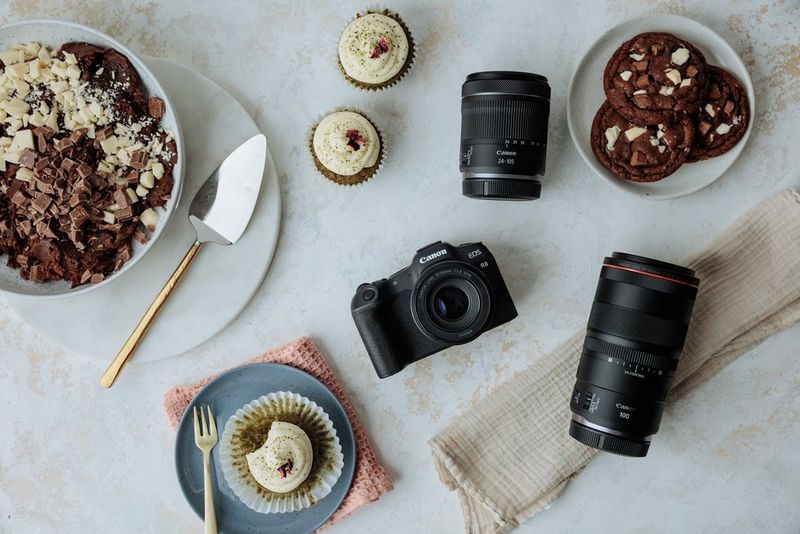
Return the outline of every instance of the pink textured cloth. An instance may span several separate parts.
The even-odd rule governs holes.
[[[343,519],[360,508],[376,500],[393,489],[393,483],[384,466],[380,463],[368,437],[364,427],[354,410],[336,376],[319,349],[315,345],[310,338],[304,337],[274,350],[269,351],[244,363],[275,363],[289,365],[309,373],[328,387],[343,405],[354,430],[357,451],[354,477],[350,490],[339,508],[322,527],[323,529]],[[182,415],[197,392],[218,375],[212,375],[193,385],[175,387],[167,392],[164,398],[165,409],[171,425],[176,428]]]

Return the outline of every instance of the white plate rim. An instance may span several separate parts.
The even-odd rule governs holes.
[[[690,18],[679,15],[663,13],[657,13],[629,19],[607,30],[589,45],[574,69],[569,82],[567,97],[567,120],[571,138],[578,152],[594,173],[618,189],[639,197],[654,200],[669,200],[686,196],[706,188],[725,174],[736,161],[744,148],[752,132],[756,110],[754,88],[750,74],[739,54],[723,37],[702,23]],[[734,148],[719,157],[727,157],[725,166],[714,176],[700,182],[696,185],[674,193],[646,193],[634,190],[629,183],[613,175],[595,159],[593,153],[584,151],[578,131],[581,129],[575,124],[573,94],[579,74],[584,70],[583,66],[591,60],[590,55],[600,42],[610,34],[623,31],[626,27],[648,24],[654,29],[648,31],[659,31],[657,25],[667,20],[674,24],[691,25],[706,34],[732,57],[736,67],[746,74],[740,81],[744,85],[748,96],[750,111],[750,122],[744,135]],[[640,189],[644,189],[643,184],[636,184]],[[602,92],[602,87],[598,85],[598,91]],[[668,180],[670,176],[663,179]]]
[[[77,296],[84,294],[109,284],[119,279],[144,256],[148,253],[159,238],[170,221],[171,217],[179,203],[182,191],[185,165],[183,160],[186,156],[180,120],[170,97],[154,74],[140,57],[121,42],[105,33],[89,26],[69,21],[54,19],[33,18],[19,20],[0,25],[0,32],[5,29],[34,24],[52,25],[72,28],[96,35],[101,39],[110,42],[116,50],[124,54],[136,67],[147,74],[158,94],[165,102],[167,109],[171,110],[175,120],[174,131],[174,138],[176,142],[179,158],[173,170],[173,177],[174,183],[168,209],[164,208],[163,219],[152,234],[144,249],[125,263],[121,269],[99,283],[80,286],[62,293],[50,294],[29,294],[7,288],[0,288],[0,294],[6,294],[21,298],[39,300],[52,300]]]

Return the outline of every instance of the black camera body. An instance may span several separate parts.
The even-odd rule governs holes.
[[[457,247],[437,241],[417,251],[411,265],[403,269],[386,279],[360,285],[351,303],[352,316],[379,377],[384,378],[397,373],[409,364],[454,345],[467,343],[486,331],[508,322],[517,316],[517,311],[493,256],[482,243],[463,244]]]

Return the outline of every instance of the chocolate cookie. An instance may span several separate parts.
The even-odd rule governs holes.
[[[719,67],[709,65],[709,88],[707,96],[695,114],[695,141],[687,161],[692,162],[715,157],[723,154],[735,146],[745,134],[749,124],[749,104],[746,92],[733,75]]]
[[[694,126],[691,118],[687,116],[672,124],[646,125],[636,125],[615,111],[610,102],[606,101],[599,109],[594,119],[591,132],[591,146],[596,158],[611,172],[617,177],[636,182],[652,182],[660,180],[671,174],[685,162],[693,142],[694,134]]]
[[[701,101],[705,98],[708,86],[707,64],[702,53],[689,43],[667,33],[648,32],[640,34],[622,44],[609,60],[604,73],[604,90],[611,105],[624,117],[637,124],[666,124],[681,120],[684,116],[697,110]]]

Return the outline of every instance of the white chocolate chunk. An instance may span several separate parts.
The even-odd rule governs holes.
[[[672,95],[674,91],[674,87],[672,87],[662,86],[659,90],[659,94],[663,95],[668,96]]]
[[[32,170],[24,167],[20,167],[17,171],[15,178],[22,181],[30,183],[34,179],[34,174]]]
[[[138,197],[143,198],[147,196],[149,192],[149,190],[141,185],[138,185],[135,191],[135,192]]]
[[[704,109],[707,113],[709,116],[713,117],[715,116],[715,112],[713,107],[712,104],[708,103],[707,103],[704,108]]]
[[[17,164],[19,163],[20,151],[16,150],[9,150],[4,154],[3,158],[5,162]]]
[[[17,50],[7,50],[0,53],[0,59],[6,67],[10,66],[10,65],[24,61],[24,52]]]
[[[620,77],[625,81],[627,81],[631,78],[632,74],[632,72],[628,70],[627,70],[620,73]]]
[[[141,213],[140,220],[151,232],[154,231],[159,220],[160,216],[154,209],[148,208]]]
[[[659,145],[658,148],[659,153],[664,153],[666,149],[667,148],[663,145]]]
[[[613,150],[621,130],[618,126],[615,125],[605,130],[605,135],[607,142],[606,149],[610,151]]]
[[[636,91],[635,92],[634,90],[633,95],[646,94],[647,92],[646,90],[642,89]]]
[[[12,98],[11,100],[3,101],[2,104],[6,112],[13,117],[20,118],[30,110],[30,107],[27,102],[19,98]]]
[[[685,47],[681,47],[674,51],[671,55],[671,62],[677,65],[682,65],[688,60],[690,55],[690,51]]]
[[[681,83],[681,75],[679,71],[675,69],[666,69],[665,72],[666,77],[672,81],[675,86]]]
[[[651,136],[649,140],[651,145],[654,146],[658,146],[659,144],[659,140],[655,137]]]
[[[104,209],[103,216],[103,221],[109,224],[114,224],[116,221],[116,217],[113,212],[105,210]]]
[[[35,148],[32,131],[28,129],[20,130],[15,133],[11,145],[11,149],[21,151],[25,149],[33,149]]]
[[[163,164],[160,162],[154,162],[156,163],[152,163],[152,172],[154,176],[156,179],[160,179],[163,177],[165,170]]]
[[[119,144],[116,136],[113,135],[100,142],[102,148],[106,154],[111,154],[116,153],[119,147]]]
[[[680,87],[687,87],[691,85],[692,81],[692,79],[690,78],[685,78],[687,79],[683,79],[680,84]]]
[[[139,197],[135,191],[131,188],[127,188],[126,191],[127,196],[129,197],[132,203],[134,203],[138,202],[139,198]]]
[[[29,71],[28,65],[24,63],[17,63],[12,65],[8,65],[5,70],[8,75],[14,78],[23,78]]]
[[[721,135],[728,134],[731,128],[730,125],[724,123],[720,123],[715,130],[715,132]]]
[[[150,171],[146,171],[141,173],[139,178],[141,186],[151,189],[154,185],[154,174]]]
[[[632,53],[628,55],[630,58],[635,60],[636,61],[640,61],[646,56],[643,54]]]
[[[630,128],[625,131],[625,135],[629,142],[631,142],[643,134],[647,132],[647,128],[637,127],[635,126]]]

